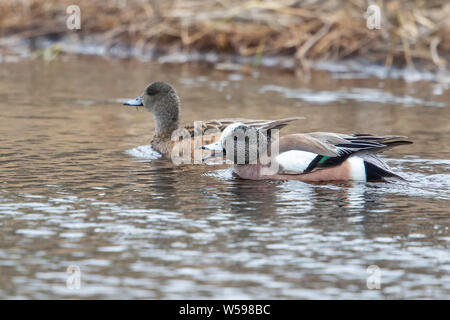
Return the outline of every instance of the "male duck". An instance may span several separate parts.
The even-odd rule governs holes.
[[[145,89],[142,95],[135,99],[129,100],[122,104],[129,106],[145,106],[153,115],[155,122],[155,130],[151,144],[154,149],[163,155],[169,156],[176,142],[172,140],[172,135],[179,127],[180,100],[175,90],[170,84],[163,82],[155,82],[148,85]],[[196,135],[214,131],[220,132],[229,125],[236,122],[266,130],[275,129],[279,129],[296,120],[305,119],[302,117],[293,117],[276,120],[261,120],[235,119],[224,119],[203,121],[199,128],[193,125],[186,125],[181,127],[181,129],[186,129],[190,136],[194,138],[194,131],[197,130]],[[217,135],[203,136],[203,143],[211,143],[217,139]]]
[[[201,146],[202,149],[217,151],[221,152],[213,156],[223,155],[234,164],[233,169],[235,174],[244,179],[258,180],[262,179],[283,180],[298,180],[308,182],[353,180],[358,181],[379,181],[389,177],[401,178],[390,169],[376,154],[392,147],[413,143],[400,136],[376,136],[368,134],[345,134],[318,132],[286,135],[273,142],[267,141],[260,131],[243,123],[236,123],[227,127],[223,132],[219,140],[212,144]]]

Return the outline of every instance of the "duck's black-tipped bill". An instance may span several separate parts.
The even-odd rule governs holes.
[[[202,161],[205,162],[205,161],[213,158],[222,157],[225,153],[223,149],[222,145],[220,141],[217,141],[217,142],[207,145],[203,145],[200,147],[201,149],[211,151],[211,154],[203,158]]]
[[[211,144],[206,145],[202,145],[200,148],[204,150],[217,151],[223,151],[222,143],[219,141],[216,142]]]
[[[137,97],[139,98],[132,99],[124,102],[123,105],[130,106],[143,106],[142,99],[141,97]]]
[[[216,152],[202,158],[202,162],[204,162],[211,159],[214,159],[225,156],[223,152]]]

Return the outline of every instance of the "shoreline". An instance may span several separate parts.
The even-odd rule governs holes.
[[[76,51],[66,39],[71,39],[74,46],[81,43],[80,53],[98,52],[121,57],[135,56],[141,59],[160,59],[175,62],[205,61],[214,63],[221,60],[254,65],[275,66],[307,72],[310,67],[320,61],[344,62],[349,60],[364,61],[364,64],[383,66],[388,70],[392,68],[439,72],[448,68],[450,60],[450,3],[444,0],[419,1],[394,0],[387,2],[373,2],[380,12],[379,26],[375,28],[369,27],[368,12],[368,0],[324,0],[299,2],[290,0],[256,0],[252,1],[218,0],[205,1],[193,0],[158,2],[160,1],[120,0],[107,2],[96,0],[79,0],[77,5],[81,14],[79,30],[69,30],[67,9],[72,5],[71,0],[32,0],[26,1],[6,0],[0,9],[0,38],[16,37],[24,41],[35,42],[54,42],[63,39],[65,50]]]
[[[216,52],[178,51],[167,53],[160,50],[150,50],[121,44],[111,47],[101,43],[101,35],[81,37],[65,36],[60,39],[51,39],[47,37],[39,37],[31,40],[18,38],[13,36],[0,38],[0,62],[16,62],[22,59],[33,59],[40,58],[50,62],[58,59],[60,54],[64,53],[88,56],[102,56],[107,58],[128,59],[137,59],[143,62],[150,61],[163,64],[203,63],[212,65],[215,69],[232,72],[257,70],[261,67],[275,69],[294,73],[300,77],[306,78],[310,76],[310,71],[326,71],[332,73],[337,79],[361,79],[373,77],[381,79],[401,79],[407,82],[427,81],[434,82],[448,86],[450,82],[450,70],[439,68],[434,70],[430,70],[424,66],[417,65],[413,70],[407,67],[392,66],[388,68],[384,65],[378,64],[367,58],[357,57],[351,59],[319,61],[307,61],[306,65],[299,67],[295,58],[288,56],[273,56],[247,57],[236,55]],[[14,55],[2,55],[2,48]]]

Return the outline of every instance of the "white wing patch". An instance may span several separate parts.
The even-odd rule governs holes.
[[[317,155],[313,153],[304,151],[296,150],[293,150],[282,153],[276,157],[276,160],[280,166],[280,173],[289,174],[302,174],[307,168],[311,162]]]
[[[350,156],[347,161],[349,162],[350,166],[350,179],[356,181],[366,181],[366,174],[364,162],[364,159],[361,158],[357,156]]]

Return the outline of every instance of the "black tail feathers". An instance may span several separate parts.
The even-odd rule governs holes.
[[[402,177],[386,169],[380,167],[370,162],[365,160],[364,162],[366,174],[366,177],[367,181],[383,181],[387,178],[395,178],[399,179],[404,180]]]

